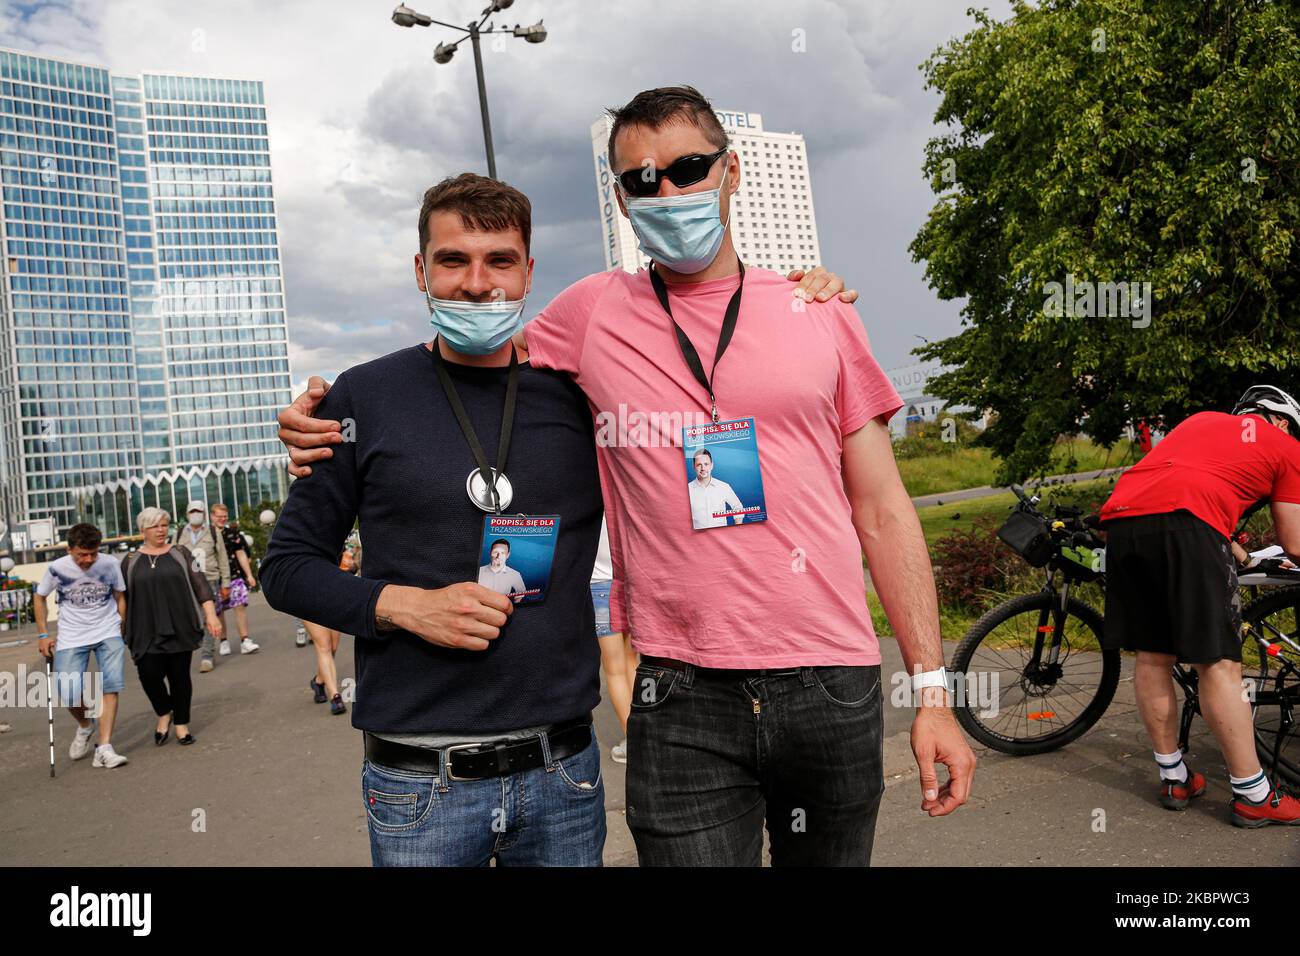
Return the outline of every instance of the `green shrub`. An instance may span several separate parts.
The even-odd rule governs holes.
[[[981,430],[956,415],[944,415],[935,421],[920,422],[909,425],[907,436],[894,443],[895,458],[899,460],[905,460],[940,454],[951,455],[961,448],[971,447]]]
[[[935,578],[940,606],[979,612],[986,606],[990,592],[1005,592],[1012,568],[1008,567],[1012,561],[1024,563],[995,536],[1005,518],[989,515],[977,517],[969,527],[948,532],[937,540],[932,549],[932,560],[935,567]]]

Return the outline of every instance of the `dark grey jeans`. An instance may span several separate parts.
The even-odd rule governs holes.
[[[651,659],[638,667],[628,727],[627,818],[642,866],[722,865],[762,865],[762,832],[766,821],[773,866],[866,866],[870,863],[877,814],[883,790],[882,692],[879,666],[806,667],[782,671],[743,671],[680,667]]]

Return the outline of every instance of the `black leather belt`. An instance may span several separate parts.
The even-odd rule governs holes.
[[[373,764],[397,770],[436,775],[440,768],[440,753],[446,750],[449,780],[474,780],[505,776],[526,770],[545,766],[540,735],[518,739],[453,745],[439,749],[423,748],[391,741],[366,732],[364,736],[366,759]],[[567,758],[581,752],[591,744],[591,715],[555,724],[546,731],[552,760]]]
[[[724,680],[744,680],[761,676],[785,676],[798,675],[804,668],[793,667],[766,669],[728,669],[703,667],[671,658],[642,655],[639,661],[646,666],[665,668],[684,671],[689,667],[693,669],[697,677]]]

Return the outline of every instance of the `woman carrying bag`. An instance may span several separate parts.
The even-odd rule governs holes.
[[[193,652],[201,645],[204,621],[215,638],[221,636],[221,622],[216,616],[213,596],[204,573],[195,567],[194,558],[185,546],[167,543],[170,515],[162,509],[147,506],[138,516],[138,526],[145,543],[123,558],[123,576],[127,584],[125,630],[123,636],[135,662],[142,685],[158,717],[154,743],[160,746],[167,742],[173,722],[181,746],[196,742],[189,730],[192,683],[190,673]]]

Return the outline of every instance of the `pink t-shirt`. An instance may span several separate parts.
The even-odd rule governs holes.
[[[852,307],[836,301],[797,308],[790,282],[774,272],[750,267],[745,277],[738,325],[713,381],[721,421],[754,417],[768,520],[734,527],[693,529],[681,427],[710,421],[708,395],[686,366],[673,330],[644,269],[632,275],[619,269],[591,276],[568,287],[525,330],[532,365],[570,372],[591,403],[614,573],[610,604],[613,630],[630,630],[637,651],[719,669],[878,664],[881,660],[866,601],[862,556],[841,477],[842,438],[879,416],[891,417],[903,403],[871,354],[865,329]],[[705,372],[711,374],[723,316],[739,276],[669,287],[673,314],[700,354]]]

